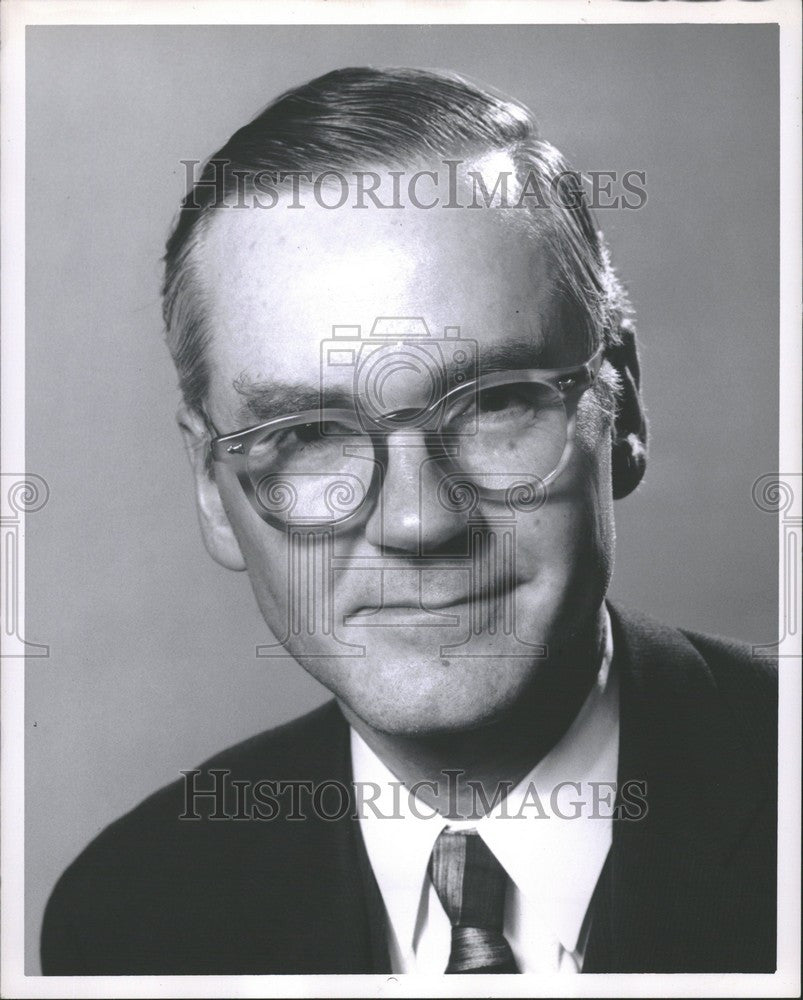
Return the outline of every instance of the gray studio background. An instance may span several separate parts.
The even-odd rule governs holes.
[[[648,478],[636,495],[619,503],[615,597],[671,623],[761,643],[777,636],[776,522],[751,503],[751,483],[777,466],[778,333],[777,32],[772,26],[653,26],[629,27],[39,27],[27,29],[27,466],[50,484],[49,504],[27,520],[27,639],[50,644],[51,656],[27,664],[26,839],[28,972],[38,973],[38,934],[46,898],[61,870],[103,826],[210,753],[317,705],[326,693],[294,663],[255,659],[254,647],[268,637],[244,574],[228,573],[208,559],[197,531],[190,477],[173,418],[177,400],[174,374],[162,341],[158,292],[164,239],[184,188],[183,158],[204,158],[279,92],[324,71],[351,63],[452,68],[521,98],[533,108],[546,135],[582,170],[646,170],[648,201],[643,210],[598,213],[637,309],[652,435]]]

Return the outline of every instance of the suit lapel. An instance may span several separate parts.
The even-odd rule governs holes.
[[[385,932],[384,907],[363,843],[358,820],[352,818],[356,809],[352,780],[349,728],[338,708],[332,703],[317,758],[318,770],[312,779],[314,783],[332,782],[348,790],[348,811],[341,818],[332,820],[313,818],[298,824],[298,836],[307,839],[306,856],[313,861],[303,871],[303,882],[295,896],[294,905],[300,919],[311,931],[307,940],[287,945],[308,950],[312,945],[316,953],[311,971],[350,973],[391,972]],[[331,804],[323,807],[336,813],[340,793],[335,790]],[[304,962],[304,956],[300,954],[297,961]]]
[[[369,861],[356,815],[357,804],[354,797],[349,728],[338,709],[339,725],[337,759],[339,773],[343,775],[343,782],[349,789],[349,813],[342,819],[332,824],[333,852],[338,872],[339,892],[347,903],[342,915],[352,922],[353,932],[347,935],[342,945],[346,950],[347,960],[355,972],[372,973],[390,973],[391,969],[387,942],[385,909],[375,877]]]
[[[733,733],[706,662],[681,633],[610,609],[614,632],[615,665],[621,684],[620,719],[619,791],[629,781],[644,782],[648,812],[642,820],[615,820],[612,847],[593,900],[593,921],[583,971],[714,971],[720,966],[721,917],[729,905],[724,893],[723,868],[756,810],[758,775],[749,753]]]

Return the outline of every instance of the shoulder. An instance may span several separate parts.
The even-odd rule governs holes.
[[[777,749],[778,693],[778,665],[776,659],[756,654],[750,645],[733,639],[687,631],[682,633],[704,660],[714,679],[718,691],[736,728],[744,735],[755,751],[772,765],[776,759]]]
[[[42,929],[42,962],[45,975],[87,971],[125,971],[128,962],[141,972],[149,969],[149,948],[174,943],[187,934],[203,939],[198,915],[219,910],[249,907],[248,882],[257,870],[275,885],[282,886],[282,866],[293,853],[293,845],[304,843],[308,858],[315,853],[315,823],[270,822],[284,806],[275,792],[282,783],[348,781],[348,726],[333,701],[315,711],[278,728],[257,735],[219,753],[156,792],[100,833],[63,873],[49,899]],[[253,793],[261,784],[263,804],[274,801],[273,812],[253,813]],[[153,954],[154,969],[158,971],[159,955]],[[237,822],[246,816],[257,822]]]
[[[347,724],[334,701],[330,700],[315,710],[275,728],[260,733],[220,752],[199,766],[203,769],[228,767],[238,771],[249,771],[270,764],[273,769],[280,771],[287,766],[296,766],[300,761],[307,765],[318,765],[347,734]]]
[[[110,849],[117,852],[127,840],[137,842],[143,829],[164,829],[159,819],[174,820],[185,811],[188,776],[193,777],[199,790],[213,789],[215,774],[225,776],[230,781],[277,781],[307,778],[318,780],[340,776],[344,746],[348,738],[348,727],[333,700],[319,708],[279,727],[258,734],[220,752],[194,768],[182,772],[182,777],[150,795],[132,810],[108,826],[78,858],[76,863],[87,855]],[[214,804],[211,798],[204,812],[214,811]]]
[[[766,655],[761,651],[742,641],[717,635],[705,634],[682,629],[682,634],[706,662],[720,688],[735,704],[746,701],[756,706],[753,699],[760,698],[762,705],[766,701],[773,702],[777,700],[778,669],[777,658]]]
[[[771,694],[777,687],[777,659],[763,654],[760,649],[738,639],[694,631],[664,623],[642,613],[622,606],[609,604],[615,638],[624,639],[626,645],[642,652],[648,650],[654,655],[676,661],[683,659],[692,651],[712,674],[716,682],[725,689],[733,689],[736,695],[742,690],[745,696],[758,693]]]
[[[778,694],[778,669],[776,660],[740,640],[671,626],[640,613],[617,606],[609,606],[614,632],[614,649],[621,651],[628,670],[642,690],[670,705],[682,716],[685,705],[695,706],[695,714],[704,723],[704,708],[709,714],[715,710],[723,725],[740,734],[744,742],[760,755],[772,760],[776,753]]]
[[[729,686],[735,681],[738,685],[748,685],[751,692],[770,691],[777,685],[777,660],[773,657],[768,657],[747,643],[733,638],[681,629],[680,632],[704,659],[721,684]]]
[[[89,846],[85,851],[100,851],[109,846],[116,851],[125,840],[139,837],[142,828],[163,829],[159,822],[162,817],[171,821],[185,812],[187,788],[191,785],[203,793],[211,791],[216,785],[228,789],[235,781],[279,781],[306,778],[317,781],[341,775],[337,764],[346,765],[342,753],[348,733],[347,725],[333,700],[315,710],[276,728],[262,732],[220,752],[193,768],[182,771],[181,777],[150,795],[132,810],[108,826]],[[210,795],[203,811],[207,813],[214,811],[214,801]]]

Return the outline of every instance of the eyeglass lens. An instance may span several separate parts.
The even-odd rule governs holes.
[[[299,522],[318,521],[334,523],[355,513],[368,497],[376,467],[372,435],[360,426],[323,419],[264,433],[248,450],[247,469],[259,508],[272,515]],[[567,440],[567,415],[562,398],[555,388],[545,383],[522,382],[489,387],[469,395],[440,414],[435,432],[448,446],[451,466],[484,490],[505,490],[512,480],[525,475],[546,479],[559,465]]]

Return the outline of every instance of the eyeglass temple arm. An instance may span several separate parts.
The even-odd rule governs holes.
[[[207,413],[205,406],[201,404],[198,409],[211,440],[210,443],[216,438],[222,436]]]

